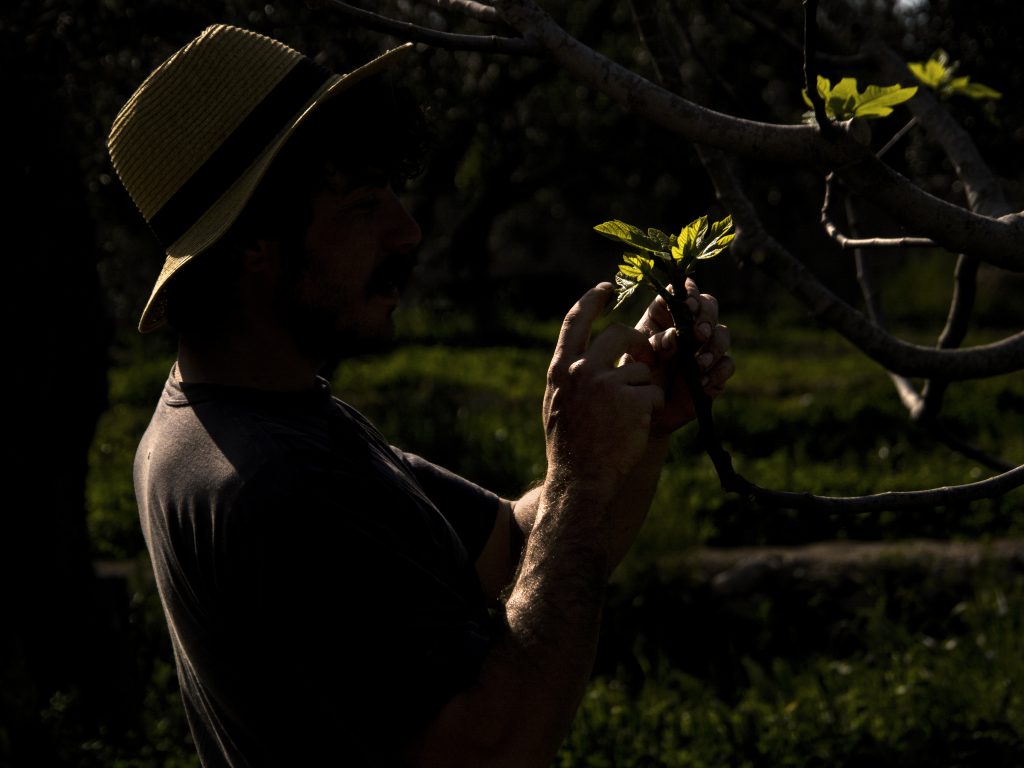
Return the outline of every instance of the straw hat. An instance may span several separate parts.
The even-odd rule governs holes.
[[[334,75],[297,51],[269,37],[232,26],[210,26],[151,73],[116,116],[107,145],[116,172],[150,227],[164,246],[167,258],[138,324],[141,332],[153,331],[164,324],[166,283],[179,269],[221,237],[239,215],[277,153],[295,129],[324,101],[390,64],[394,58],[413,47],[409,42],[344,75]]]

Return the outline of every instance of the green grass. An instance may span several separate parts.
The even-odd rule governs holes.
[[[885,615],[883,599],[866,608],[865,627],[855,652],[842,656],[821,654],[798,659],[777,655],[757,660],[741,655],[731,671],[740,680],[728,694],[701,676],[688,673],[660,656],[635,660],[641,670],[599,676],[592,682],[555,765],[627,768],[692,766],[1015,766],[1024,762],[1024,646],[1024,594],[1019,576],[1011,582],[984,580],[938,622],[938,632],[913,631]]]
[[[486,348],[452,348],[416,345],[402,347],[384,359],[373,357],[344,363],[332,381],[335,392],[368,415],[390,440],[404,449],[422,455],[506,496],[516,495],[543,476],[545,470],[543,432],[540,413],[548,356],[545,351],[504,347]]]

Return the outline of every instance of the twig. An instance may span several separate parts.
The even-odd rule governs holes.
[[[832,186],[834,178],[834,174],[829,174],[826,179],[826,184],[820,219],[826,234],[843,249],[880,248],[931,247],[936,247],[936,243],[928,238],[906,236],[894,238],[850,238],[843,234],[832,220],[829,212]]]
[[[409,41],[424,43],[439,48],[451,50],[476,51],[524,56],[543,56],[544,52],[539,46],[525,39],[485,35],[456,34],[435,30],[408,22],[398,20],[353,6],[340,0],[327,0],[337,11],[353,19],[367,28],[393,35]]]
[[[732,489],[746,496],[750,500],[767,506],[832,513],[859,514],[886,511],[898,511],[964,504],[988,498],[996,498],[1024,485],[1024,465],[982,481],[955,486],[949,486],[917,491],[890,491],[872,495],[849,497],[828,497],[809,494],[766,490],[752,484],[745,488]]]
[[[474,0],[432,0],[433,4],[445,10],[455,11],[472,18],[489,23],[500,23],[502,19],[494,7]]]
[[[644,3],[642,8],[635,2],[629,1],[628,5],[641,42],[651,55],[651,59],[657,79],[668,89],[677,93],[682,93],[683,83],[680,71],[677,51],[670,46],[662,33],[662,25],[656,15],[656,3]]]
[[[896,132],[882,148],[877,152],[875,156],[880,159],[910,130],[917,124],[917,118],[914,116]]]
[[[702,54],[699,47],[695,42],[688,26],[680,22],[676,14],[670,11],[668,15],[668,22],[675,33],[685,41],[691,56],[698,64],[704,72],[708,80],[714,83],[716,90],[725,94],[729,102],[735,107],[741,107],[742,103],[728,79],[724,77],[719,67],[713,66],[708,62],[707,57]],[[683,93],[680,88],[679,93]]]
[[[911,237],[854,239],[846,237],[833,227],[826,226],[826,233],[844,249],[885,248],[932,247],[937,244],[927,238]]]
[[[817,46],[817,17],[818,0],[803,0],[804,24],[803,67],[806,93],[812,104],[816,122],[823,136],[828,139],[833,139],[835,132],[835,126],[827,115],[823,99],[817,88],[817,70],[815,57]]]
[[[937,346],[942,349],[958,348],[966,336],[969,318],[975,302],[977,286],[977,274],[980,263],[977,258],[962,253],[958,259],[954,274],[954,285],[946,324],[938,340]],[[925,421],[933,421],[938,414],[949,382],[943,379],[934,378],[927,382],[923,390],[924,404],[920,417]]]
[[[739,235],[730,248],[737,257],[750,259],[806,306],[815,317],[839,333],[870,358],[888,370],[905,376],[926,378],[940,376],[953,381],[999,375],[1020,371],[1020,362],[1024,357],[1024,331],[992,344],[956,350],[943,350],[912,344],[894,337],[874,324],[821,283],[799,260],[765,231],[756,212],[721,153],[708,151],[699,146],[701,158],[716,188],[719,198],[732,215]]]
[[[1003,472],[1014,468],[1013,464],[962,439],[937,420],[942,400],[949,383],[942,379],[933,378],[926,381],[920,393],[907,377],[889,373],[901,402],[908,412],[910,419],[938,441],[958,453],[995,471]],[[957,348],[966,336],[969,317],[976,293],[976,279],[979,260],[961,254],[956,266],[954,292],[946,325],[938,341],[938,348]],[[877,325],[884,327],[879,306],[871,282],[863,251],[858,247],[854,252],[858,279],[869,315]],[[857,229],[855,211],[848,196],[846,200],[847,219],[852,231]]]
[[[964,440],[953,433],[945,426],[935,420],[931,420],[922,426],[936,439],[954,451],[994,471],[1004,472],[1013,469],[1015,465],[998,456],[985,451]]]
[[[909,104],[914,118],[943,149],[963,184],[969,209],[993,216],[1005,216],[1012,211],[997,178],[983,158],[972,137],[952,117],[947,109],[928,91],[921,91]],[[980,260],[977,255],[964,253],[958,259],[954,279],[954,288],[946,324],[936,345],[941,349],[951,349],[959,347],[966,335],[969,319],[976,296],[976,281]],[[991,468],[1000,469],[1010,466],[1005,460],[981,450],[955,436],[937,422],[943,399],[950,382],[946,377],[928,379],[923,388],[921,409],[917,412],[917,420],[937,438],[953,449]],[[872,56],[883,71],[903,84],[915,84],[903,58],[877,38],[867,46]]]
[[[724,449],[718,436],[713,416],[711,399],[706,393],[701,382],[702,375],[697,362],[697,345],[693,337],[693,318],[683,298],[666,292],[662,294],[668,305],[678,332],[677,338],[683,342],[683,375],[694,406],[698,424],[698,442],[711,460],[723,489],[729,491],[745,488],[748,484],[746,480],[737,474],[733,467],[730,454]]]
[[[867,255],[863,248],[858,247],[853,250],[858,282],[868,315],[872,322],[883,330],[886,326],[880,302],[875,292]],[[897,392],[899,399],[910,415],[912,422],[923,409],[923,397],[909,378],[891,372],[887,372]],[[856,212],[850,196],[846,196],[844,201],[848,226],[855,233],[859,230]],[[823,217],[828,206],[828,199],[832,182],[831,174],[826,181],[826,201],[823,207]]]
[[[854,248],[854,259],[857,278],[865,304],[868,316],[874,324],[884,329],[885,323],[881,304],[874,289],[874,285],[867,255],[862,248]],[[847,195],[844,200],[847,222],[852,231],[856,232],[858,228],[856,214],[851,198]],[[831,173],[826,180],[825,200],[823,204],[822,215],[824,221],[828,210],[833,178]]]
[[[752,10],[739,0],[726,0],[726,3],[735,14],[751,23],[754,27],[769,34],[794,51],[802,55],[804,47],[801,42],[794,38],[765,16]],[[867,57],[862,54],[840,55],[823,53],[815,50],[815,57],[817,61],[839,67],[850,67],[861,66],[867,61]]]

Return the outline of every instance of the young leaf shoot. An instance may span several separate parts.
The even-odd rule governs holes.
[[[709,225],[706,215],[688,223],[675,238],[652,227],[645,232],[634,226],[619,220],[608,221],[596,226],[595,231],[634,250],[624,253],[615,280],[617,287],[616,309],[643,283],[671,303],[668,285],[683,286],[687,276],[693,272],[697,261],[711,259],[723,251],[733,239],[731,215]]]
[[[950,61],[948,54],[940,48],[925,62],[909,62],[907,66],[920,82],[938,93],[941,98],[946,99],[954,95],[962,95],[976,100],[1001,98],[1002,94],[991,87],[978,83],[971,83],[969,76],[954,77],[955,73],[959,66],[959,62]]]
[[[832,119],[841,121],[856,118],[874,119],[889,116],[893,107],[912,98],[917,92],[917,86],[907,87],[896,85],[886,86],[868,85],[863,92],[858,91],[856,78],[843,78],[833,87],[829,79],[819,75],[817,79],[817,90],[824,103],[827,116]],[[803,121],[812,125],[815,121],[814,112],[810,111],[803,114]],[[802,89],[802,96],[808,106],[813,106],[806,89]]]

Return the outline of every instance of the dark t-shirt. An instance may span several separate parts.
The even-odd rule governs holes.
[[[210,385],[183,385],[170,378],[138,451],[133,472],[141,520],[172,639],[184,703],[198,752],[206,766],[388,765],[414,731],[428,721],[455,692],[473,684],[493,634],[473,565],[493,526],[499,500],[494,495],[422,459],[396,450],[356,411],[331,395],[325,381],[306,393],[271,393]]]

